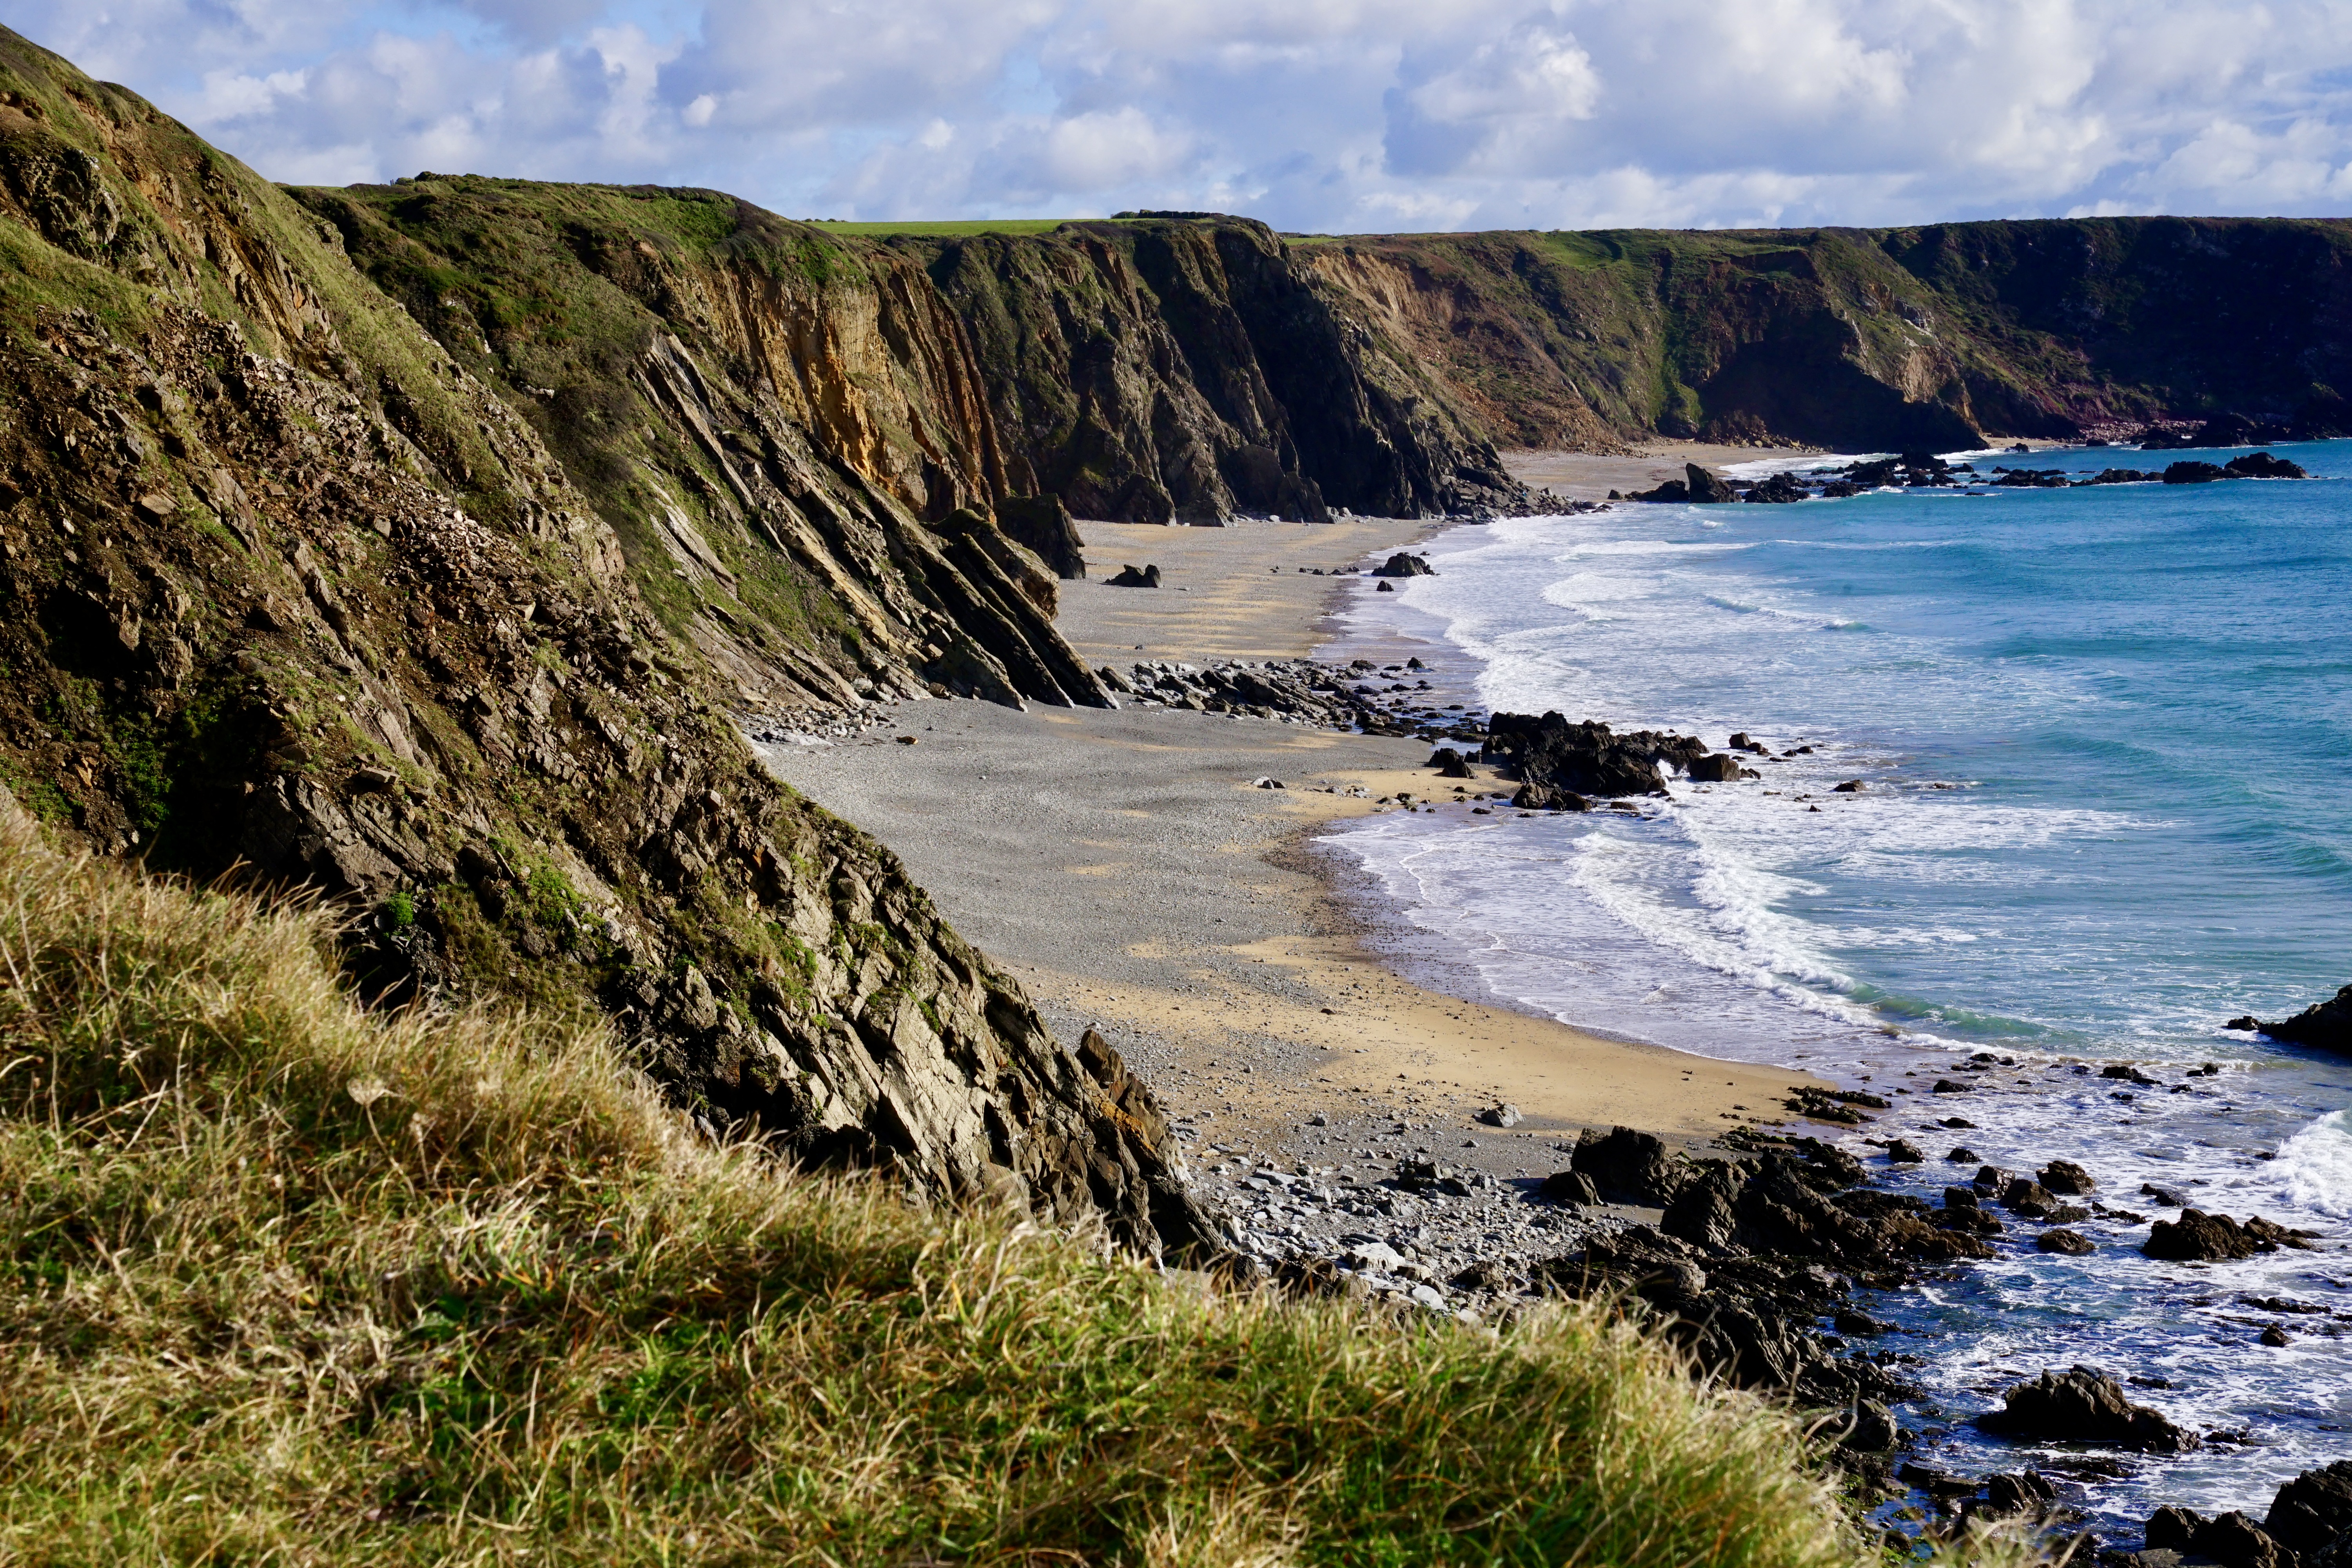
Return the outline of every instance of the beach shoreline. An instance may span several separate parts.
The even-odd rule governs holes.
[[[1207,1163],[1270,1161],[1388,1176],[1401,1158],[1435,1159],[1502,1183],[1528,1184],[1560,1168],[1580,1131],[1628,1124],[1695,1152],[1731,1127],[1788,1121],[1781,1101],[1807,1075],[1596,1036],[1513,1006],[1425,990],[1388,968],[1365,930],[1378,908],[1316,840],[1405,790],[1464,816],[1511,787],[1478,766],[1458,803],[1426,767],[1428,742],[1340,732],[1262,719],[1138,706],[1109,711],[929,701],[901,704],[865,740],[761,748],[785,780],[896,850],[958,931],[1020,978],[1059,1036],[1097,1027],[1140,1071]],[[1059,629],[1092,665],[1299,658],[1329,639],[1347,595],[1373,592],[1372,579],[1350,575],[1454,524],[1353,518],[1329,526],[1258,522],[1215,530],[1082,523],[1089,577],[1063,584]],[[1111,588],[1106,580],[1126,564],[1160,566],[1161,589]],[[1474,1119],[1506,1102],[1524,1119],[1507,1130]]]

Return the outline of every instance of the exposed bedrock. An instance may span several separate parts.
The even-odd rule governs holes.
[[[1393,337],[1378,330],[1265,226],[1244,218],[1151,218],[1066,224],[1045,235],[894,239],[895,250],[920,259],[969,331],[1016,483],[1061,495],[1078,516],[1124,521],[1216,523],[1241,513],[1323,521],[1333,509],[1404,517],[1536,509],[1531,496],[1507,474],[1474,416]]]

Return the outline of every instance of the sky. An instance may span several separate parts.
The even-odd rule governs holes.
[[[2336,216],[2352,211],[2352,0],[0,0],[0,21],[100,78],[127,85],[275,181],[341,185],[430,171],[719,187],[791,216],[875,219],[1100,216],[1132,208],[1219,209],[1301,232],[1904,224],[1948,219],[2148,213]]]

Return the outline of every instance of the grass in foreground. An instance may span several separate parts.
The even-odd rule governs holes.
[[[54,851],[0,794],[0,1563],[897,1563],[1826,1564],[1856,1559],[1786,1419],[1749,1398],[1694,1388],[1662,1352],[1594,1314],[1563,1310],[1498,1335],[1450,1327],[1409,1331],[1340,1309],[1202,1297],[1002,1217],[919,1213],[879,1186],[779,1177],[751,1151],[698,1143],[619,1066],[595,1030],[499,1012],[376,1017],[354,1010],[334,979],[327,916],[189,889]]]

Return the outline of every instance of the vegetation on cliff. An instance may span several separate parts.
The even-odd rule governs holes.
[[[2352,225],[2340,221],[2161,217],[1958,224],[1887,230],[1507,232],[1319,238],[1294,243],[1293,254],[1369,325],[1409,348],[1486,437],[1505,446],[1599,447],[1651,434],[1737,441],[1776,436],[1863,450],[1963,447],[1991,433],[2064,437],[2158,419],[2238,414],[2323,433],[2352,428],[2339,384],[2347,377],[2347,297]]]
[[[332,968],[338,928],[324,913],[174,885],[47,845],[31,821],[0,799],[0,1561],[663,1563],[995,1561],[1826,1564],[1850,1558],[1790,1422],[1744,1395],[1695,1390],[1656,1348],[1581,1310],[1539,1316],[1498,1336],[1451,1326],[1408,1331],[1347,1311],[1182,1291],[1139,1265],[989,1215],[910,1209],[877,1184],[783,1179],[757,1150],[701,1140],[641,1087],[596,1027],[507,1010],[361,1012]]]

